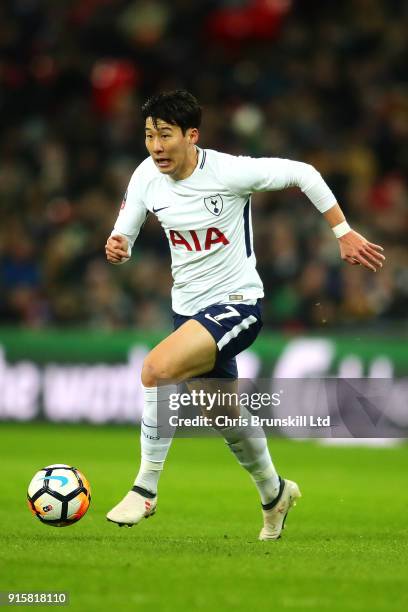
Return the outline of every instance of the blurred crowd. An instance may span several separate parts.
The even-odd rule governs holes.
[[[139,107],[146,97],[162,89],[189,88],[205,107],[200,146],[237,154],[284,157],[313,163],[332,188],[354,229],[386,248],[387,265],[377,274],[340,262],[337,243],[322,217],[298,190],[258,194],[253,199],[254,238],[258,267],[266,289],[264,312],[266,325],[275,329],[296,330],[372,325],[388,329],[405,318],[408,310],[408,71],[407,34],[408,3],[396,0],[345,0],[341,2],[285,0],[1,0],[0,15],[0,325],[115,328],[164,329],[171,325],[169,248],[162,229],[150,216],[136,244],[131,264],[111,267],[104,258],[104,245],[114,223],[131,173],[146,156]]]

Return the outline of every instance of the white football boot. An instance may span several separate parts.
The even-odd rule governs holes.
[[[296,505],[296,500],[301,497],[301,493],[297,484],[293,481],[280,479],[281,485],[279,494],[276,500],[270,504],[268,504],[262,508],[264,524],[259,536],[259,540],[275,540],[279,539],[284,528],[286,518],[289,511],[292,507]]]
[[[157,506],[157,495],[151,498],[143,496],[142,494],[135,490],[131,490],[126,495],[121,502],[120,502],[112,509],[106,515],[107,520],[115,523],[121,526],[126,526],[131,527],[139,523],[144,518],[148,518],[155,514]]]

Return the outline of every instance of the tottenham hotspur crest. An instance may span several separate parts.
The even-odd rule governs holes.
[[[206,207],[209,211],[210,212],[216,216],[218,216],[221,214],[223,207],[223,202],[222,197],[218,194],[204,198],[204,202]]]

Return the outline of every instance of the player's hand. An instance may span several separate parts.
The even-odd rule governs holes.
[[[125,260],[129,259],[128,250],[128,240],[124,237],[119,235],[115,235],[109,237],[105,246],[105,250],[107,259],[110,263],[121,263]]]
[[[338,239],[340,250],[341,258],[352,265],[361,265],[374,272],[381,268],[382,268],[385,258],[381,251],[385,250],[381,246],[367,241],[364,237],[353,230],[351,230],[340,238]]]

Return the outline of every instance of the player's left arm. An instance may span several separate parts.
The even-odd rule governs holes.
[[[324,216],[333,230],[338,241],[342,259],[352,265],[360,264],[375,272],[380,268],[385,259],[382,247],[370,242],[363,236],[351,229],[334,195],[320,174],[312,165],[292,160],[277,158],[260,158],[224,156],[228,163],[223,163],[223,178],[227,185],[234,193],[247,194],[258,191],[269,191],[280,190],[292,187],[298,187]]]
[[[381,253],[384,249],[379,245],[370,242],[363,236],[352,229],[347,222],[340,207],[337,203],[322,214],[324,216],[337,237],[339,245],[341,258],[352,265],[361,265],[374,272],[381,268],[386,257]]]
[[[278,188],[293,186],[298,186],[314,205],[325,217],[338,240],[341,258],[352,265],[362,265],[368,269],[375,272],[382,267],[385,258],[382,253],[383,248],[379,245],[369,242],[366,238],[352,229],[347,222],[344,215],[331,190],[320,174],[312,165],[290,160],[282,160],[274,159],[278,171],[275,175],[271,184]]]

